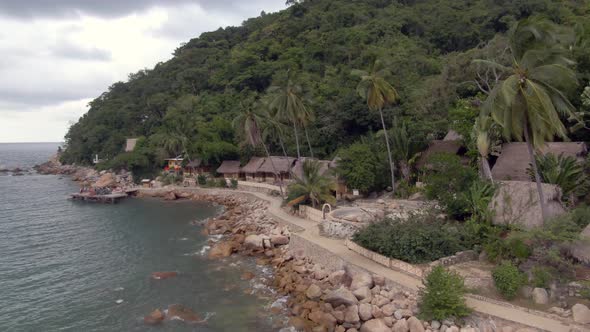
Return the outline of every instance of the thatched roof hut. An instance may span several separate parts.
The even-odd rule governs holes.
[[[217,173],[222,174],[236,174],[240,173],[240,161],[230,160],[224,160],[217,170],[216,171]]]
[[[191,168],[197,168],[201,166],[202,164],[202,160],[200,159],[195,159],[191,161],[186,165],[186,167]]]
[[[244,173],[250,174],[254,174],[258,172],[258,170],[265,160],[264,158],[256,157],[252,157],[248,163],[240,169]]]
[[[331,165],[332,161],[324,160],[320,160],[309,158],[302,158],[300,159],[295,161],[295,163],[291,170],[293,174],[294,175],[299,178],[303,178],[303,165],[306,160],[314,160],[320,163],[320,175],[323,175],[328,173],[330,168],[330,163]]]
[[[430,143],[428,148],[422,154],[417,162],[416,166],[420,169],[426,167],[430,157],[435,154],[439,153],[460,154],[462,147],[462,141],[458,140],[435,140]]]
[[[501,153],[492,170],[492,175],[494,179],[500,180],[523,181],[531,181],[527,171],[530,166],[530,159],[526,143],[516,142],[518,143],[507,143],[502,145]],[[584,142],[550,142],[542,149],[541,153],[551,153],[557,155],[571,156],[582,160],[587,153],[587,148]]]
[[[293,166],[296,159],[291,157],[272,156],[269,158],[264,158],[264,161],[259,168],[257,172],[268,173],[275,173],[275,169],[278,174],[288,174]]]

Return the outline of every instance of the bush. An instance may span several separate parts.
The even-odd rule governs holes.
[[[569,214],[569,219],[577,225],[578,225],[579,229],[582,230],[586,227],[587,227],[590,222],[590,207],[584,204],[583,204],[572,210]]]
[[[218,179],[216,183],[217,187],[224,188],[228,187],[227,186],[227,183],[225,179],[226,178],[222,178]]]
[[[161,181],[163,185],[178,184],[182,182],[183,181],[183,177],[179,174],[172,172],[163,172],[161,175]]]
[[[229,181],[231,181],[231,188],[233,189],[237,189],[238,185],[238,180],[233,178]]]
[[[497,236],[484,245],[485,250],[490,260],[496,262],[506,260],[522,262],[529,258],[532,253],[530,247],[526,244],[524,240],[520,235],[520,233],[516,233],[505,238]]]
[[[446,270],[441,266],[436,266],[426,278],[425,284],[425,288],[420,289],[420,300],[418,305],[420,310],[419,317],[423,320],[443,320],[449,318],[459,318],[464,317],[470,314],[470,309],[466,306],[464,297],[465,291],[464,280],[457,274]]]
[[[489,208],[489,205],[495,193],[495,186],[491,182],[476,180],[471,185],[466,193],[463,193],[465,201],[467,202],[469,212],[476,221],[485,222],[491,221],[492,216],[492,212]]]
[[[534,266],[531,271],[532,277],[532,281],[531,283],[533,287],[545,288],[549,288],[551,282],[553,281],[554,277],[551,269],[547,267],[541,266]]]
[[[207,176],[203,174],[199,174],[197,177],[197,181],[199,185],[203,186],[207,184]]]
[[[388,165],[386,158],[382,151],[376,151],[376,146],[370,142],[358,142],[353,144],[347,148],[341,150],[338,154],[340,158],[336,172],[347,182],[347,186],[352,189],[357,189],[364,193],[372,191],[384,189],[389,181],[390,177],[388,174]]]
[[[426,213],[424,214],[411,214],[407,220],[395,219],[388,219],[370,225],[361,230],[354,235],[353,241],[363,247],[388,257],[398,259],[412,263],[422,263],[434,261],[440,258],[452,255],[468,248],[464,245],[466,236],[464,228],[457,224],[440,222],[434,213]]]
[[[498,290],[505,298],[510,300],[516,297],[520,288],[524,285],[526,280],[524,274],[519,271],[518,268],[511,263],[506,261],[500,265],[494,268],[492,272],[492,276],[496,287]]]
[[[472,184],[478,177],[477,172],[472,168],[463,165],[460,158],[458,156],[446,153],[437,153],[430,157],[428,161],[428,170],[425,177],[425,193],[427,198],[438,200],[448,214],[454,218],[462,220],[469,216],[471,210],[469,201],[464,193],[468,191]]]
[[[562,189],[563,199],[571,204],[575,204],[577,197],[582,197],[588,193],[589,183],[589,179],[584,169],[584,166],[573,157],[548,153],[543,155],[537,155],[536,158],[542,182],[545,183],[556,184]],[[530,167],[527,171],[534,182],[534,173]]]

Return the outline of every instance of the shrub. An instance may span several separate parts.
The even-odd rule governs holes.
[[[238,185],[238,180],[233,178],[230,180],[231,184],[231,188],[233,189],[237,189]]]
[[[467,202],[468,209],[474,219],[483,222],[491,221],[492,213],[488,207],[494,195],[495,187],[492,183],[485,181],[477,180],[472,183],[467,192],[463,193],[465,201]]]
[[[457,274],[446,270],[441,266],[436,266],[426,278],[425,284],[425,288],[420,289],[420,300],[418,305],[420,310],[420,318],[424,320],[443,320],[449,318],[459,318],[464,317],[470,314],[470,309],[466,306],[464,297],[465,291],[464,280]]]
[[[542,182],[558,185],[562,190],[563,198],[571,204],[575,204],[576,198],[588,194],[588,186],[589,180],[582,164],[577,161],[574,157],[548,153],[544,155],[537,155],[536,158]],[[534,172],[529,167],[528,172],[533,182],[534,180]]]
[[[545,288],[549,287],[551,282],[554,278],[552,271],[553,270],[549,268],[544,266],[534,266],[531,271],[532,277],[532,281],[531,283],[533,287]]]
[[[161,175],[161,181],[163,185],[178,184],[182,182],[183,181],[183,177],[179,174],[173,172],[169,173],[164,171]]]
[[[226,178],[221,178],[216,181],[216,186],[218,187],[225,188],[227,187],[227,183],[225,179]]]
[[[505,238],[497,236],[484,245],[485,250],[488,254],[488,258],[492,261],[500,261],[504,260],[517,261],[521,262],[524,261],[530,257],[532,253],[530,247],[526,244],[524,240],[520,235],[520,233],[516,233]]]
[[[584,204],[582,204],[570,212],[569,215],[570,220],[574,222],[578,226],[580,230],[582,230],[586,227],[587,227],[590,222],[590,207]]]
[[[463,227],[452,223],[444,223],[437,219],[435,213],[425,213],[421,214],[411,214],[407,220],[395,219],[388,219],[370,225],[361,230],[354,235],[353,241],[365,248],[379,253],[385,256],[398,259],[412,263],[421,263],[430,262],[466,249],[464,243],[465,235]]]
[[[515,298],[519,290],[525,283],[525,278],[524,274],[519,271],[517,267],[510,262],[506,261],[500,265],[494,268],[492,272],[492,276],[496,287],[501,294],[507,299],[511,299]]]
[[[470,204],[464,193],[468,191],[473,182],[478,178],[477,172],[472,168],[463,165],[458,156],[446,153],[437,153],[430,157],[428,161],[428,170],[425,177],[425,193],[427,198],[432,199],[436,199],[445,209],[448,214],[456,219],[463,220],[470,214]]]
[[[199,185],[203,186],[207,184],[207,176],[203,174],[199,174],[197,177],[197,181]]]
[[[338,154],[340,158],[336,171],[342,178],[346,180],[348,187],[352,189],[357,189],[364,193],[376,190],[380,190],[386,187],[389,180],[388,169],[388,164],[382,151],[376,151],[376,145],[370,142],[358,142],[353,144],[347,148],[341,150]]]

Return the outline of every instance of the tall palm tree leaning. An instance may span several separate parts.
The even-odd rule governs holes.
[[[302,94],[302,90],[301,86],[294,84],[290,76],[290,71],[287,71],[287,81],[282,85],[271,86],[267,92],[274,96],[269,105],[269,109],[274,112],[277,119],[284,120],[290,122],[293,126],[296,143],[297,153],[298,160],[301,156],[298,130],[298,126],[305,125],[308,121],[313,119],[313,114],[310,109],[308,109],[303,101]],[[308,138],[308,143],[310,146],[310,153],[313,155]]]
[[[546,141],[551,141],[557,136],[567,140],[566,129],[561,120],[560,115],[575,119],[574,108],[565,95],[578,84],[575,73],[571,68],[574,63],[570,58],[569,46],[574,42],[574,35],[572,30],[560,27],[547,20],[535,18],[530,18],[516,23],[509,33],[510,49],[514,65],[510,68],[488,61],[476,60],[509,73],[508,77],[495,86],[483,105],[483,110],[492,116],[493,120],[500,125],[506,138],[526,142],[534,173],[544,222],[549,218],[539,173],[535,157],[535,151],[542,147]]]
[[[476,144],[478,151],[482,169],[484,176],[493,183],[493,179],[488,159],[492,148],[492,144],[490,135],[490,131],[492,123],[492,118],[484,113],[482,113],[476,120],[473,131],[475,138]]]
[[[240,134],[246,138],[246,143],[253,147],[260,145],[262,145],[269,160],[276,178],[279,180],[279,185],[281,196],[283,198],[283,184],[278,172],[277,171],[268,149],[261,137],[261,127],[267,115],[260,111],[255,109],[255,105],[252,104],[247,106],[241,103],[241,111],[233,120],[232,125],[238,132]]]
[[[383,112],[384,107],[395,102],[398,98],[398,94],[394,87],[386,81],[386,77],[389,73],[389,70],[385,68],[383,64],[380,60],[376,60],[371,67],[369,71],[357,70],[352,70],[351,74],[361,79],[357,87],[357,93],[366,100],[368,106],[371,111],[379,111],[380,116],[387,148],[391,174],[391,182],[392,192],[395,192],[394,166],[391,149],[389,141],[389,137],[385,123]]]

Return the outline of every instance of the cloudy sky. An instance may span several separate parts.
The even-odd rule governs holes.
[[[168,60],[176,47],[201,33],[230,25],[238,25],[248,17],[258,16],[262,10],[272,12],[285,8],[285,0],[18,0],[0,0],[0,142],[51,142],[62,141],[69,125],[86,112],[88,102],[103,92],[114,82],[126,79],[128,74],[144,68],[152,68],[157,62]]]

